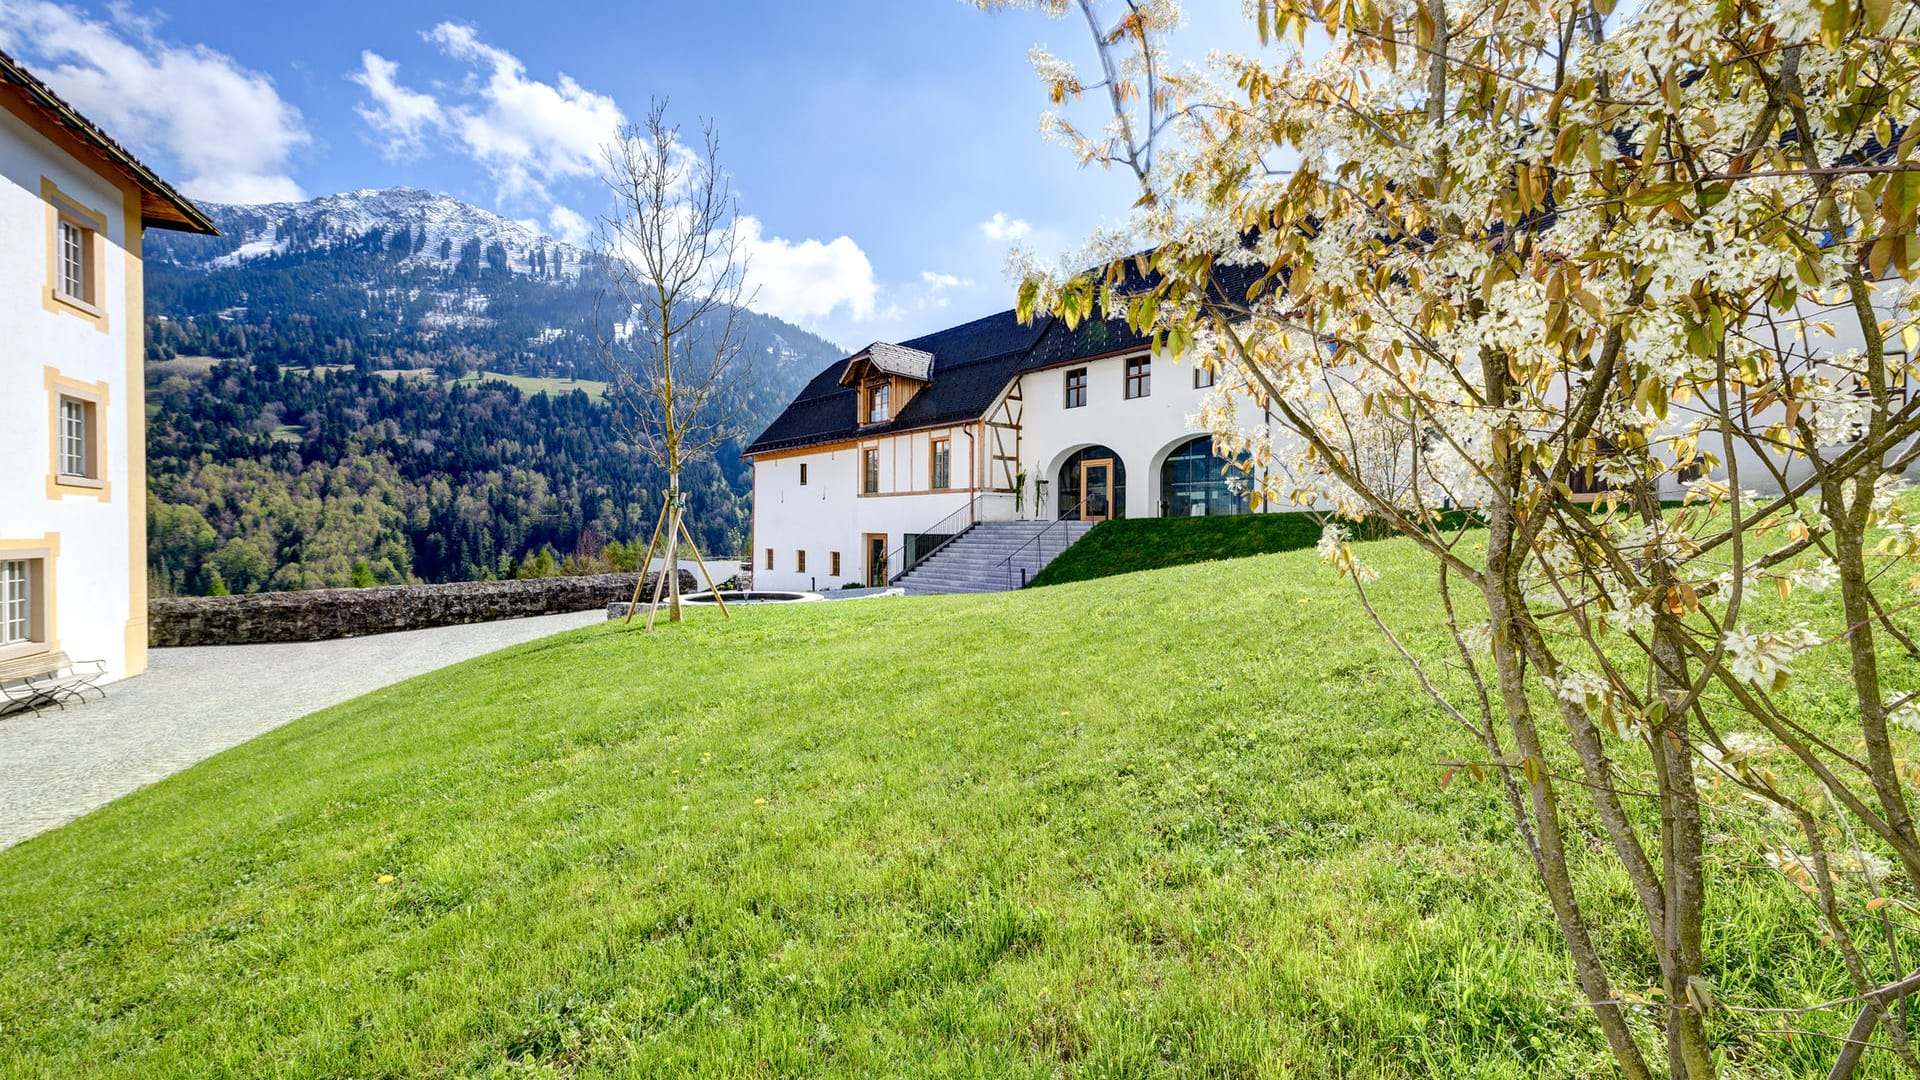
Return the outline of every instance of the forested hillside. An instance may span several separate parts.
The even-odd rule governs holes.
[[[266,362],[225,362],[197,375],[174,363],[150,389],[150,564],[156,589],[177,594],[354,585],[356,565],[364,564],[359,584],[511,577],[520,561],[545,549],[587,560],[628,555],[608,542],[645,540],[665,482],[653,464],[615,437],[608,406],[583,391],[529,394],[500,381],[444,385],[432,379],[392,378],[361,371],[280,369]],[[726,453],[687,470],[688,523],[706,551],[729,554],[742,546],[748,522],[746,503],[736,493],[750,484],[737,453]]]
[[[267,207],[210,207],[223,237],[164,236],[151,245],[148,266],[150,561],[155,591],[189,593],[471,579],[512,573],[541,554],[621,557],[645,539],[666,487],[663,474],[615,437],[612,412],[589,380],[605,378],[593,340],[608,322],[594,256],[447,197],[398,188]],[[743,359],[753,371],[730,405],[754,434],[841,348],[773,318],[749,314]],[[744,547],[749,521],[750,475],[734,443],[683,475],[691,529],[707,552],[731,553]],[[486,372],[582,381],[535,394],[484,376]]]

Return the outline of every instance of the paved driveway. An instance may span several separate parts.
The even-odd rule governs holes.
[[[446,665],[571,628],[604,621],[604,611],[591,611],[403,632],[323,642],[155,649],[146,674],[108,686],[108,698],[57,710],[0,717],[0,850],[74,819],[110,801],[290,721],[361,694]]]

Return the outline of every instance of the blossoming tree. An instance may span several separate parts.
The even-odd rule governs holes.
[[[1256,499],[1325,509],[1331,519],[1321,549],[1372,612],[1370,571],[1338,519],[1383,521],[1425,551],[1452,642],[1441,658],[1374,621],[1476,750],[1455,766],[1499,784],[1599,1029],[1624,1076],[1712,1077],[1734,1043],[1789,1053],[1786,1030],[1814,1033],[1830,1076],[1849,1076],[1869,1050],[1920,1074],[1905,999],[1920,987],[1920,833],[1911,804],[1920,681],[1913,615],[1920,528],[1905,521],[1895,484],[1920,455],[1920,396],[1907,392],[1915,364],[1920,162],[1913,93],[1920,68],[1920,4],[1909,0],[1653,0],[1615,14],[1611,0],[1253,0],[1262,50],[1177,69],[1166,49],[1181,12],[1167,0],[983,0],[1085,19],[1100,59],[1097,78],[1043,51],[1033,59],[1060,113],[1046,127],[1086,161],[1132,170],[1142,195],[1129,227],[1099,238],[1072,269],[1026,268],[1020,304],[1075,319],[1115,314],[1222,377],[1202,419],[1229,450],[1246,450]],[[1777,886],[1805,899],[1831,947],[1837,993],[1825,1001],[1740,1000],[1716,983],[1708,916],[1734,872],[1709,872],[1725,862],[1766,866]],[[1595,925],[1602,902],[1570,872],[1591,837],[1632,891],[1632,925]],[[1845,672],[1815,717],[1793,676],[1814,658]],[[1273,423],[1244,425],[1239,415],[1256,399]],[[1075,124],[1075,107],[1108,114],[1099,126]]]

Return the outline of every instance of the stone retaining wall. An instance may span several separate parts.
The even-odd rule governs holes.
[[[638,573],[569,577],[317,590],[218,597],[153,598],[149,602],[149,645],[154,647],[312,641],[530,616],[604,609],[610,601],[631,598]],[[695,575],[683,569],[679,573],[683,594],[696,591]],[[648,574],[649,587],[657,575]]]

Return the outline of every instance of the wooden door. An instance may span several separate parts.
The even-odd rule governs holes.
[[[867,548],[867,563],[866,584],[870,587],[881,587],[887,585],[888,569],[887,534],[866,534]]]
[[[1112,515],[1113,459],[1088,459],[1080,464],[1080,485],[1081,495],[1080,518],[1085,521],[1105,521]]]

